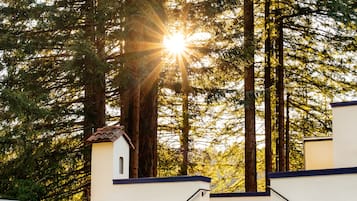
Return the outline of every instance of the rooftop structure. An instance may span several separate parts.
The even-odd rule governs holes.
[[[331,104],[333,112],[333,137],[315,138],[304,139],[306,171],[272,173],[268,175],[271,184],[269,192],[253,193],[230,193],[210,194],[210,178],[199,176],[167,177],[163,178],[142,178],[130,179],[128,174],[129,168],[129,158],[130,148],[135,148],[121,126],[107,127],[100,129],[86,140],[92,144],[92,173],[91,200],[96,201],[112,201],[116,200],[135,201],[195,201],[277,201],[282,200],[305,201],[316,201],[357,200],[355,193],[357,182],[357,101],[336,103]]]

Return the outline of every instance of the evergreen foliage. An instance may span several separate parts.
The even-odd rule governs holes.
[[[1,182],[1,188],[0,195],[12,197],[22,200],[82,200],[88,198],[88,188],[90,184],[90,153],[87,146],[84,142],[85,136],[95,128],[103,126],[96,123],[100,116],[98,111],[93,111],[92,101],[100,101],[88,95],[90,90],[98,90],[87,86],[106,86],[98,76],[117,68],[115,56],[119,50],[113,49],[119,42],[120,35],[115,35],[120,31],[120,21],[117,17],[122,7],[119,2],[105,1],[95,7],[88,7],[88,1],[1,1],[1,32],[1,63],[4,69],[1,74],[1,131],[1,164],[0,168]],[[106,51],[104,56],[102,50],[103,34],[112,36],[104,41]],[[107,30],[103,33],[99,28],[99,23]]]

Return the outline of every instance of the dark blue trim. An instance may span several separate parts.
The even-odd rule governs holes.
[[[207,177],[201,176],[178,176],[176,177],[166,177],[154,178],[150,177],[144,178],[139,178],[121,179],[115,179],[113,180],[113,184],[130,184],[149,183],[155,183],[174,182],[192,182],[196,181],[209,182],[211,181],[211,179]]]
[[[330,107],[337,107],[346,106],[350,106],[357,105],[357,101],[349,101],[347,102],[338,102],[329,104],[332,106]]]
[[[270,196],[270,192],[241,192],[237,193],[218,193],[210,194],[210,197],[248,197],[265,196]]]
[[[312,138],[306,138],[305,137],[304,142],[308,142],[323,141],[333,141],[333,137],[316,137]]]
[[[350,168],[339,168],[331,169],[313,170],[299,171],[291,172],[287,172],[269,173],[268,176],[270,178],[282,178],[293,177],[312,176],[330,175],[347,174],[357,174],[357,167],[352,167]]]

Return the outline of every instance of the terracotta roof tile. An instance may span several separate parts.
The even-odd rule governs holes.
[[[122,126],[115,125],[113,126],[108,126],[100,128],[97,129],[95,133],[94,133],[89,137],[88,137],[86,141],[90,143],[109,142],[113,142],[122,136],[123,136],[128,143],[132,148],[135,148],[132,143],[130,139],[126,133],[124,131],[124,127]]]

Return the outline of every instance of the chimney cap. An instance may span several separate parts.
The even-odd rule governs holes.
[[[113,126],[107,126],[100,128],[97,129],[95,133],[94,133],[85,140],[89,143],[112,142],[113,142],[123,136],[131,148],[132,147],[134,150],[135,148],[128,135],[125,133],[124,128],[123,126],[115,125]]]

